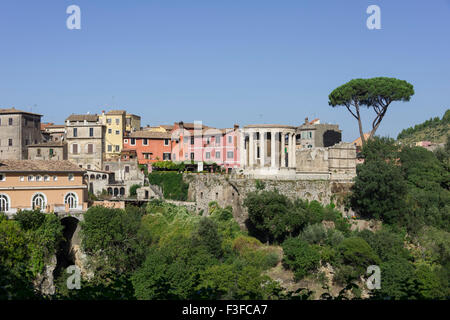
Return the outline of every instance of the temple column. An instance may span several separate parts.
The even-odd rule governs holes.
[[[240,159],[240,167],[242,168],[246,167],[245,158],[245,134],[243,130],[240,133],[240,142],[239,149],[240,155],[239,153]]]
[[[292,133],[288,133],[288,167],[292,167]]]
[[[292,135],[293,139],[292,148],[292,163],[291,167],[296,168],[296,133],[293,133]]]
[[[265,164],[265,160],[266,144],[266,139],[265,134],[266,136],[266,131],[261,131],[260,134],[260,167],[264,168]]]
[[[286,167],[286,160],[285,162],[286,156],[286,152],[285,139],[286,133],[284,132],[282,132],[281,141],[281,146],[282,150],[281,151],[281,167],[284,168]]]
[[[276,137],[276,132],[275,130],[271,130],[271,166],[272,168],[276,168],[276,145],[275,141]]]
[[[253,168],[255,156],[254,147],[255,147],[254,140],[254,132],[252,129],[249,134],[249,167],[252,168]]]

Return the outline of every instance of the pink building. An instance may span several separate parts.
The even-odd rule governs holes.
[[[200,122],[190,123],[179,122],[174,124],[172,132],[172,140],[176,142],[172,144],[172,161],[195,162],[215,163],[228,169],[235,169],[239,168],[239,126],[235,124],[234,128],[219,129],[206,126]]]

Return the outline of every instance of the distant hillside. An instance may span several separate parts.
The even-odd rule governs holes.
[[[398,134],[397,140],[398,140],[404,143],[412,143],[420,141],[430,141],[434,143],[441,143],[446,142],[446,138],[450,131],[450,109],[447,109],[441,120],[439,117],[432,118],[422,123],[409,128],[405,129]]]

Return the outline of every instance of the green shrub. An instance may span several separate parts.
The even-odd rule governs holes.
[[[150,184],[159,186],[162,188],[164,197],[167,199],[177,200],[182,201],[186,201],[187,199],[189,184],[183,181],[183,174],[176,172],[152,172],[148,176]]]
[[[306,226],[300,235],[300,238],[310,244],[319,244],[324,243],[327,237],[327,232],[324,226],[320,223],[311,225]]]
[[[136,197],[137,195],[137,190],[142,187],[140,186],[142,185],[136,184],[135,184],[130,187],[130,197]]]
[[[320,261],[320,253],[313,247],[306,242],[297,238],[288,238],[282,245],[284,254],[283,259],[283,264],[289,269],[293,270],[294,274],[296,280],[300,280],[310,272],[318,268]]]

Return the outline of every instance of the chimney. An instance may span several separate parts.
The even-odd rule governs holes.
[[[234,130],[238,130],[239,129],[239,125],[238,124],[234,124]]]
[[[184,123],[185,122],[181,121],[180,120],[179,125],[180,128],[184,128]]]
[[[309,122],[309,120],[307,116],[305,119],[305,124],[308,124]]]

